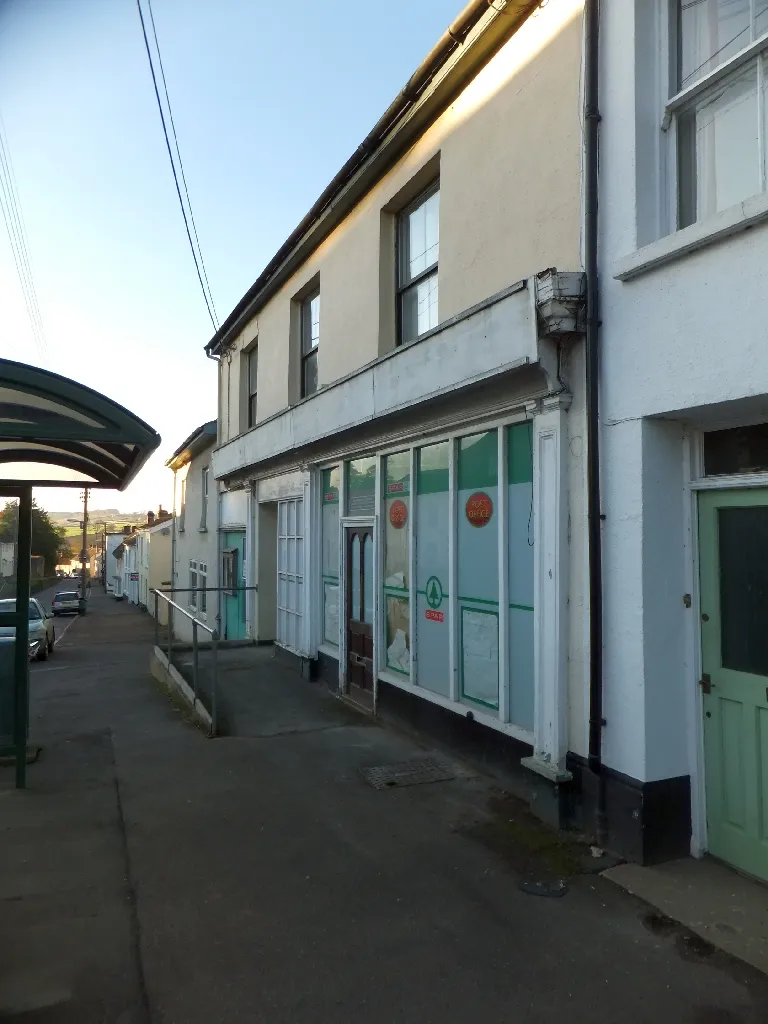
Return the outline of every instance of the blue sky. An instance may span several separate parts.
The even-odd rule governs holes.
[[[0,0],[0,107],[21,199],[48,350],[41,358],[35,346],[4,225],[0,223],[0,355],[40,365],[77,379],[121,402],[162,433],[162,447],[126,493],[93,494],[95,505],[131,511],[170,502],[171,475],[162,463],[195,427],[216,414],[216,367],[202,351],[212,332],[184,231],[151,82],[135,0]],[[254,0],[153,0],[153,9],[189,189],[215,303],[222,321],[463,6],[462,0],[394,0],[372,5],[353,0],[296,0],[280,5]],[[51,511],[76,507],[77,491],[40,491],[37,499]]]

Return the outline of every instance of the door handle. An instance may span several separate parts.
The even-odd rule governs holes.
[[[699,680],[699,684],[703,693],[706,694],[710,694],[714,684],[712,684],[710,674],[706,673],[703,673],[701,679]]]

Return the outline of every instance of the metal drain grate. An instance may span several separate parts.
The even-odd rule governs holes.
[[[456,776],[456,772],[450,765],[433,758],[421,758],[388,764],[359,769],[363,779],[376,789],[382,789],[425,784],[453,780]]]

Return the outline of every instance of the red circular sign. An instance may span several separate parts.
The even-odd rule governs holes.
[[[401,528],[406,524],[408,515],[407,505],[400,498],[391,503],[389,510],[389,520],[392,526],[397,529]]]
[[[469,523],[476,527],[485,527],[490,521],[493,514],[493,503],[491,498],[484,492],[474,492],[467,500],[465,508],[466,517]]]

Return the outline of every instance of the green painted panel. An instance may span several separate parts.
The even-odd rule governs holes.
[[[722,812],[726,820],[732,825],[742,828],[746,825],[744,753],[742,745],[743,725],[743,706],[739,700],[720,700],[719,715],[720,734],[719,742],[721,750],[724,754],[720,759]]]
[[[323,504],[338,504],[339,500],[340,476],[340,470],[338,466],[333,468],[324,470],[322,474],[322,500]]]
[[[417,493],[421,495],[433,493],[447,492],[449,488],[449,473],[450,443],[448,441],[424,447],[418,451],[417,468]]]
[[[711,691],[703,696],[708,847],[712,854],[751,874],[768,881],[768,676],[765,669],[763,616],[754,613],[766,600],[768,581],[763,567],[768,559],[768,489],[752,489],[702,493],[698,498],[702,671],[710,679]]]
[[[496,486],[498,482],[498,441],[496,430],[461,438],[459,442],[458,467],[458,491],[477,489]]]
[[[508,449],[507,453],[508,469],[508,484],[531,483],[533,478],[532,427],[532,423],[528,421],[513,425],[508,428]]]
[[[385,490],[384,494],[386,499],[396,499],[410,495],[410,451],[405,451],[385,457]]]

